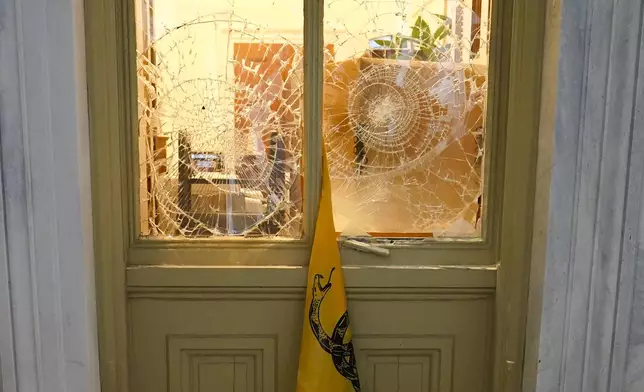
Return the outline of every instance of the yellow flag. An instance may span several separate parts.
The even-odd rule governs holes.
[[[302,336],[297,383],[297,392],[360,392],[360,386],[351,336],[342,268],[336,240],[331,201],[331,186],[326,156],[324,152],[323,157],[321,196],[311,256],[309,266],[305,307],[305,316]]]

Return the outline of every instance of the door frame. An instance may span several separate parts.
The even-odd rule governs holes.
[[[494,392],[515,392],[521,389],[527,309],[539,122],[542,60],[546,2],[527,0],[496,0],[493,30],[499,37],[491,52],[491,76],[497,79],[489,93],[499,105],[488,109],[497,124],[508,131],[495,135],[499,145],[487,154],[494,156],[487,164],[494,176],[503,180],[490,203],[494,203],[496,213],[489,219],[497,222],[498,234],[490,235],[491,242],[485,245],[493,262],[479,267],[497,271],[494,367]],[[136,124],[127,112],[132,103],[126,91],[136,83],[128,72],[131,59],[127,54],[136,51],[129,38],[135,35],[126,19],[129,14],[124,0],[85,0],[85,17],[88,95],[90,118],[91,170],[93,206],[99,344],[102,392],[124,392],[128,390],[127,262],[134,252],[146,253],[133,247],[132,233],[137,221],[129,212],[128,205],[136,202],[131,173],[126,168],[132,167],[131,154],[122,154],[129,149],[125,131]],[[306,79],[317,93],[306,97],[308,108],[321,107],[321,80]],[[179,244],[174,247],[203,255],[221,247],[216,245],[184,246]],[[309,211],[317,204],[316,189],[320,186],[313,182],[308,187]],[[305,36],[314,37],[322,28],[308,20],[305,24]],[[321,12],[322,2],[304,1],[310,16]],[[430,250],[440,261],[450,249],[439,248]],[[307,247],[294,247],[291,252],[299,257],[309,251]],[[311,114],[311,121],[319,120],[319,108]],[[461,247],[462,255],[468,255],[468,248]]]

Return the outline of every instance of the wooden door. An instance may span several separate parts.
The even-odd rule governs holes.
[[[490,102],[495,110],[474,120],[467,111],[430,109],[439,93],[426,94],[428,104],[417,106],[453,123],[484,125],[491,136],[485,140],[485,158],[476,155],[478,146],[471,130],[451,140],[435,166],[459,175],[442,176],[439,169],[432,172],[436,192],[426,211],[452,197],[455,190],[483,188],[482,203],[467,210],[467,219],[477,220],[482,210],[483,224],[469,238],[434,235],[437,225],[415,226],[412,213],[406,215],[410,227],[367,231],[373,235],[359,251],[344,238],[340,239],[358,367],[364,392],[517,392],[520,382],[530,236],[535,133],[538,128],[538,106],[532,92],[539,88],[537,60],[539,47],[538,17],[495,24],[509,39],[493,51],[493,67],[482,66],[485,76],[477,80],[478,65],[457,66],[423,60],[377,59],[367,53],[374,27],[392,29],[391,18],[401,16],[389,9],[375,10],[360,1],[326,2],[324,25],[314,2],[280,0],[263,4],[250,0],[232,12],[218,3],[166,0],[142,1],[168,23],[158,23],[151,45],[159,43],[154,72],[145,72],[145,78],[157,78],[152,96],[160,107],[171,107],[182,121],[158,120],[162,135],[148,135],[148,128],[134,126],[136,87],[130,52],[121,49],[134,46],[129,20],[121,20],[121,5],[133,16],[141,1],[106,0],[102,7],[88,3],[88,64],[92,129],[92,166],[103,392],[261,392],[295,392],[300,336],[304,324],[307,266],[318,199],[321,136],[353,141],[347,113],[355,89],[374,67],[398,67],[393,75],[417,73],[419,84],[443,87],[437,75],[460,76],[449,81],[460,84],[449,92],[469,97],[473,88],[494,82],[494,93],[483,97],[482,113]],[[240,176],[235,162],[220,173],[206,173],[207,186],[219,187],[243,213],[258,207],[261,217],[231,235],[178,206],[178,181],[172,174],[187,166],[177,156],[178,132],[186,132],[187,126],[239,136],[256,129],[276,131],[286,153],[266,167],[289,171],[289,196],[271,202],[259,181]],[[358,223],[374,224],[373,214],[386,213],[395,218],[396,206],[368,192],[378,187],[408,203],[416,203],[419,173],[372,183],[357,204]],[[380,113],[381,106],[407,112],[410,108],[387,97],[349,108],[368,113],[372,120],[388,121],[397,112]],[[528,14],[533,2],[521,0],[493,7],[494,22],[504,15]],[[146,138],[164,136],[163,153],[139,153],[132,133]],[[379,170],[344,177],[336,172],[334,193],[341,196],[342,187],[365,183],[363,175],[379,174]],[[346,158],[356,167],[366,164],[353,149],[344,155],[334,149],[329,155],[330,163]],[[249,116],[252,95],[261,90],[266,117]],[[239,152],[236,139],[217,144],[223,154]],[[380,83],[385,90],[403,94],[396,78]],[[286,212],[277,227],[266,224],[280,207]],[[380,144],[373,142],[367,156],[377,163]],[[199,231],[186,231],[178,218],[189,219]],[[150,194],[157,196],[153,210],[142,208]],[[342,99],[326,94],[334,88],[346,89]],[[416,189],[413,198],[399,192],[402,185]],[[474,185],[461,179],[474,173],[480,177]],[[512,61],[508,41],[523,61]],[[375,2],[383,7],[399,7],[399,2]],[[178,104],[167,101],[180,90]],[[264,148],[270,148],[270,138],[260,138]],[[418,145],[422,137],[404,139]],[[155,182],[138,177],[154,175]],[[224,187],[234,183],[234,191]]]

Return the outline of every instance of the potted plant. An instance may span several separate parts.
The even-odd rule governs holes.
[[[399,33],[373,39],[369,42],[371,53],[373,57],[393,59],[414,59],[428,61],[436,61],[441,57],[441,52],[445,52],[449,47],[443,44],[446,37],[450,35],[449,19],[445,15],[433,14],[432,15],[444,22],[433,31],[429,25],[421,16],[417,16],[414,24],[411,28],[411,36],[405,36]]]

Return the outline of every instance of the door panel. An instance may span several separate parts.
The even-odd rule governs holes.
[[[257,336],[253,337],[233,335],[224,336],[208,335],[199,336],[181,335],[171,335],[167,337],[166,356],[168,365],[167,376],[169,391],[233,391],[248,392],[272,390],[270,386],[274,384],[274,360],[276,347],[274,338],[270,336]]]
[[[157,287],[137,286],[130,289],[129,299],[131,360],[131,390],[139,392],[194,392],[201,391],[234,392],[243,391],[290,392],[295,390],[299,345],[304,310],[303,269],[296,273],[288,272],[273,274],[271,282],[263,288],[228,279],[226,284],[207,287],[199,286],[199,279],[183,278],[196,283],[191,287],[182,286],[186,280],[166,280],[156,274]],[[380,271],[380,279],[390,282],[390,287],[369,287],[367,276],[358,269],[347,273],[349,308],[352,319],[358,364],[364,391],[372,392],[483,392],[490,391],[492,319],[494,315],[494,289],[486,281],[494,271],[472,271],[470,280],[480,282],[467,287],[462,284],[450,287],[413,287],[416,282],[406,285],[399,274]],[[143,281],[140,277],[133,281],[138,285]]]

